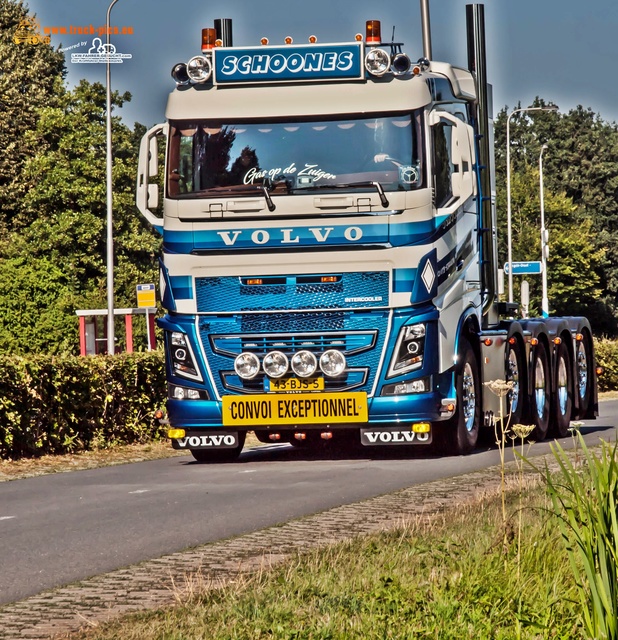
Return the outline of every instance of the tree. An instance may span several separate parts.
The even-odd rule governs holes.
[[[512,206],[514,225],[518,214],[516,208],[527,201],[529,209],[538,211],[538,161],[541,148],[545,143],[548,147],[543,157],[544,171],[546,220],[550,229],[550,307],[558,313],[581,312],[589,317],[596,331],[615,332],[618,302],[618,164],[615,160],[618,150],[618,127],[604,122],[590,110],[578,107],[567,114],[541,111],[522,112],[512,116],[510,128]],[[500,235],[499,252],[503,259],[506,254],[506,166],[505,162],[507,114],[511,112],[505,108],[498,115],[495,128],[496,150],[496,170]],[[515,243],[523,240],[528,228],[520,226],[514,235]],[[524,214],[524,224],[540,230],[539,222]],[[531,106],[536,107],[547,105],[538,97]],[[556,197],[564,199],[562,204],[551,202]],[[535,255],[540,257],[540,240]],[[564,278],[564,282],[558,282],[557,278]],[[525,255],[520,259],[532,259]],[[536,283],[531,287],[536,292]]]
[[[64,78],[66,74],[64,55],[46,43],[15,42],[20,24],[34,20],[21,0],[0,0],[0,148],[4,151],[0,156],[0,224],[10,226],[15,218],[19,216],[21,199],[31,185],[22,180],[21,171],[26,161],[38,151],[26,141],[27,134],[36,126],[38,109],[44,106],[55,105],[64,92]]]
[[[2,330],[11,323],[12,304],[0,304],[0,349],[40,350],[50,352],[75,351],[78,346],[76,309],[106,308],[106,94],[103,85],[83,80],[74,90],[65,93],[58,105],[39,108],[37,125],[27,136],[28,143],[37,147],[38,152],[25,163],[22,174],[31,188],[24,197],[18,228],[11,235],[0,263],[4,284],[0,283],[0,300],[13,296],[26,306],[33,296],[38,300],[30,308],[33,317],[13,325],[10,332]],[[113,122],[113,200],[115,267],[115,298],[117,307],[133,307],[135,299],[135,286],[140,282],[156,282],[156,254],[160,246],[158,238],[137,213],[134,204],[134,192],[138,138],[115,116]],[[112,104],[118,107],[131,96],[113,93]],[[27,283],[36,281],[38,273],[44,290],[32,290]]]

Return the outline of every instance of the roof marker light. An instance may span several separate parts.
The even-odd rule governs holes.
[[[355,36],[355,41],[360,42],[364,41],[363,40],[363,35],[361,33],[357,33]]]
[[[314,35],[310,35],[308,39],[309,43],[314,44],[318,43],[317,42],[317,37]]]
[[[370,44],[381,44],[381,24],[379,20],[367,20],[366,23],[366,42]]]
[[[284,40],[284,42],[286,45],[290,45],[293,44],[293,38],[290,36],[286,36]]]
[[[260,41],[261,45],[265,46],[269,44],[269,39],[266,37],[262,37]]]

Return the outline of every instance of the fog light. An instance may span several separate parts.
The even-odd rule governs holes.
[[[431,429],[431,427],[430,423],[425,422],[423,423],[417,423],[412,425],[412,431],[415,433],[429,433]]]
[[[291,367],[295,374],[301,377],[310,377],[315,373],[318,364],[316,356],[309,351],[303,350],[294,354],[291,360]]]
[[[168,438],[173,439],[179,439],[185,437],[186,433],[184,429],[173,428],[169,428],[167,434]]]
[[[244,352],[236,357],[234,364],[235,372],[243,379],[252,379],[257,375],[260,369],[260,363],[258,358],[255,354],[248,352]]]
[[[283,376],[287,373],[289,365],[288,359],[286,355],[279,351],[273,351],[266,355],[263,360],[263,370],[270,378],[279,378]]]
[[[324,352],[320,357],[319,364],[321,371],[327,376],[332,377],[336,377],[342,374],[346,367],[346,361],[345,356],[340,352],[332,349]]]

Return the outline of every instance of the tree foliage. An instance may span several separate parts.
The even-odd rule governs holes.
[[[19,214],[21,199],[30,185],[21,179],[21,171],[25,162],[37,152],[36,147],[26,140],[29,131],[33,129],[38,118],[38,112],[41,107],[55,105],[64,92],[64,78],[66,74],[64,55],[44,43],[15,42],[16,33],[21,23],[30,17],[27,9],[21,0],[0,0],[0,148],[4,151],[0,156],[0,223],[10,223]]]
[[[550,255],[548,265],[550,312],[566,314],[580,313],[589,317],[595,331],[616,334],[616,311],[618,307],[618,164],[618,126],[605,122],[591,111],[580,106],[565,114],[542,110],[514,113],[513,109],[503,109],[497,116],[495,130],[496,152],[497,204],[499,225],[499,253],[503,264],[506,260],[507,251],[506,242],[506,128],[509,115],[511,170],[511,203],[513,230],[513,260],[540,260],[540,208],[539,157],[544,144],[543,164],[546,226],[549,230]],[[540,278],[531,275],[530,282],[533,305],[538,311],[540,295]],[[530,107],[536,108],[549,106],[538,97]]]
[[[105,88],[99,83],[82,82],[70,91],[64,85],[64,56],[44,43],[32,44],[15,42],[14,34],[20,23],[29,15],[21,0],[0,0],[0,59],[3,71],[0,75],[0,143],[6,151],[0,159],[0,350],[16,353],[39,352],[57,353],[76,352],[79,344],[76,309],[107,308],[106,101]],[[159,239],[138,214],[133,203],[138,147],[143,127],[137,124],[132,132],[115,114],[112,122],[113,164],[113,212],[115,307],[135,307],[135,286],[141,282],[157,282],[156,254],[159,248]],[[116,112],[131,95],[113,93],[112,105]]]

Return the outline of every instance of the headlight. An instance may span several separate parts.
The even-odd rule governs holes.
[[[263,368],[265,373],[272,378],[279,378],[283,376],[287,373],[289,364],[287,356],[283,353],[279,351],[273,351],[266,355],[263,360]]]
[[[321,370],[327,377],[336,377],[342,374],[346,367],[346,361],[345,357],[340,351],[330,349],[324,352],[320,357],[319,364]]]
[[[198,369],[194,355],[188,338],[185,334],[178,332],[171,332],[169,335],[168,348],[168,357],[174,374],[195,380],[203,381],[202,376]]]
[[[426,328],[425,324],[417,324],[413,325],[405,325],[400,331],[399,335],[389,369],[387,377],[392,377],[404,374],[410,371],[421,368],[423,364],[425,345]]]
[[[254,378],[258,373],[260,369],[260,362],[258,358],[255,354],[248,352],[244,352],[237,356],[234,362],[234,367],[235,371],[241,378],[246,380]]]
[[[300,377],[309,377],[313,375],[317,369],[317,359],[315,355],[309,351],[303,350],[294,354],[291,360],[291,367],[294,373]]]

